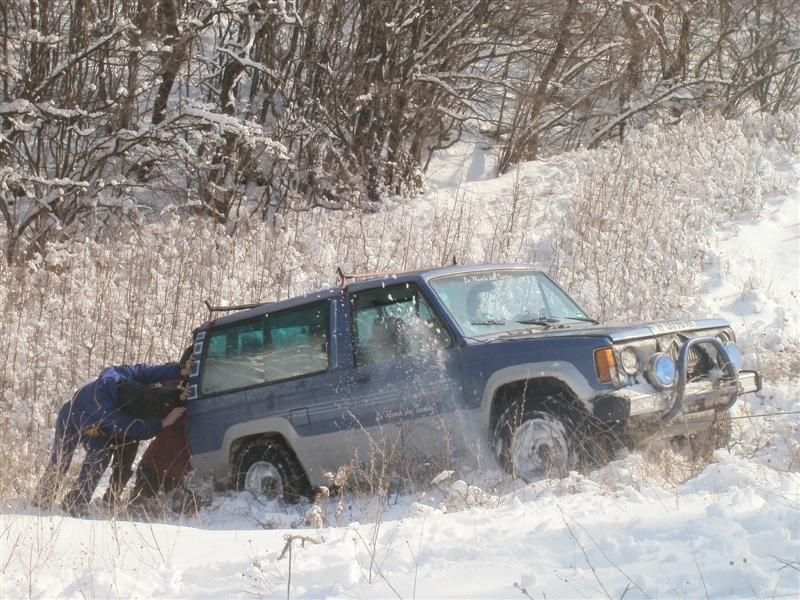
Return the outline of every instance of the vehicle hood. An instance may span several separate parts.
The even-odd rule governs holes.
[[[597,325],[580,323],[569,324],[565,327],[560,326],[550,329],[527,329],[517,332],[475,337],[479,342],[507,341],[517,339],[525,339],[549,337],[562,337],[583,336],[608,338],[613,342],[633,341],[637,339],[658,337],[662,335],[680,332],[684,333],[729,327],[728,321],[724,319],[700,319],[698,320],[675,320],[638,323],[613,323]]]

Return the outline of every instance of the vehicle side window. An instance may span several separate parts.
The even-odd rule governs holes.
[[[451,340],[443,325],[415,286],[409,285],[402,285],[361,293],[351,298],[351,304],[354,315],[355,330],[354,334],[356,359],[357,364],[381,363],[402,356],[418,356],[451,345]]]
[[[272,314],[266,318],[266,339],[265,352],[263,360],[267,381],[276,381],[327,370],[329,365],[328,351],[329,311],[327,302],[297,310]]]
[[[230,326],[211,331],[200,384],[200,394],[207,395],[263,384],[326,370],[328,366],[328,302],[271,314],[256,320]]]

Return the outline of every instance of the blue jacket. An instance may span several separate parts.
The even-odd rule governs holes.
[[[100,429],[104,434],[121,433],[130,438],[145,439],[155,436],[161,429],[161,421],[137,419],[119,409],[120,402],[117,390],[117,384],[124,381],[136,381],[143,384],[147,384],[180,378],[180,365],[153,366],[144,364],[114,366],[105,369],[95,381],[86,385],[78,391],[72,401],[72,419],[82,431],[95,427]]]

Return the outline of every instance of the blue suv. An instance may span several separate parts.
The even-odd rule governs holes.
[[[205,323],[193,333],[195,359],[188,412],[192,462],[197,474],[231,482],[238,488],[278,497],[296,496],[326,482],[326,474],[353,462],[395,455],[422,461],[444,454],[473,457],[492,454],[506,471],[527,481],[565,472],[580,460],[604,455],[621,442],[632,447],[656,436],[725,444],[728,410],[741,394],[760,390],[760,374],[741,370],[742,357],[728,322],[718,319],[601,326],[545,274],[527,265],[499,264],[474,266],[455,266],[387,275],[342,276],[342,286],[279,302],[265,304]]]

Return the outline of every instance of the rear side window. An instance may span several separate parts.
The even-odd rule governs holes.
[[[200,384],[200,394],[207,395],[274,382],[327,370],[329,366],[328,352],[329,306],[326,302],[306,307],[273,313],[252,321],[229,326],[211,331]]]

